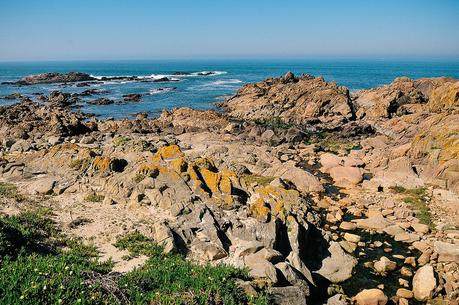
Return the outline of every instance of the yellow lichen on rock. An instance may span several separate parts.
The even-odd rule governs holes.
[[[109,170],[110,168],[111,158],[107,157],[97,156],[94,160],[92,166],[95,170],[102,172],[105,172]]]
[[[184,158],[184,154],[180,149],[178,145],[168,145],[170,146],[166,146],[159,148],[155,155],[151,158],[154,163],[158,163],[162,161],[166,161],[175,159]]]
[[[437,88],[432,92],[429,98],[429,102],[427,104],[427,108],[432,112],[443,112],[452,110],[459,107],[459,81],[455,82],[448,82]]]
[[[295,190],[288,190],[283,188],[267,185],[269,186],[261,187],[256,189],[256,193],[252,196],[250,206],[250,210],[255,218],[260,219],[266,219],[265,214],[266,210],[261,207],[266,207],[272,217],[281,219],[284,222],[289,212],[294,204],[300,204],[300,193]]]

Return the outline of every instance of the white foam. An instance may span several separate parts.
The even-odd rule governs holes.
[[[211,84],[218,85],[216,86],[221,85],[226,85],[237,84],[242,83],[242,81],[238,79],[230,79],[226,80],[218,80],[211,83]]]
[[[152,95],[166,93],[171,92],[176,90],[175,88],[171,87],[164,87],[166,88],[161,88],[153,89],[149,90],[149,94]]]

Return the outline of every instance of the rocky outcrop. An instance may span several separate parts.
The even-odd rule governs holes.
[[[314,77],[307,74],[296,78],[291,72],[280,78],[271,78],[255,84],[249,84],[242,87],[235,95],[220,105],[227,111],[229,116],[245,120],[268,121],[279,119],[283,122],[304,125],[318,121],[321,122],[337,124],[345,122],[354,118],[354,111],[350,100],[348,88],[338,86],[332,82],[327,82],[321,77]]]
[[[97,80],[88,74],[79,72],[70,72],[66,73],[46,73],[34,75],[27,76],[20,80],[12,83],[14,84],[23,85],[43,84],[46,83],[62,83],[73,82],[90,81]]]
[[[26,100],[11,106],[6,106],[0,107],[0,137],[5,140],[10,139],[14,141],[21,139],[36,139],[45,136],[47,137],[53,135],[63,136],[83,134],[90,131],[94,127],[89,123],[85,123],[86,116],[80,113],[70,112],[67,110],[57,107],[53,107]]]

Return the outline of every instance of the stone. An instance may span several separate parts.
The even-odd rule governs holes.
[[[278,281],[277,273],[276,269],[272,263],[266,260],[260,259],[256,260],[253,260],[245,261],[245,265],[249,268],[249,275],[256,279],[260,279],[266,281],[271,284],[276,284]]]
[[[53,193],[53,189],[56,184],[56,180],[54,178],[48,177],[44,177],[46,178],[41,178],[29,184],[28,189],[31,194],[48,195],[52,194]]]
[[[380,231],[383,230],[390,225],[392,224],[387,220],[381,215],[382,216],[376,216],[364,219],[359,219],[352,221],[355,222],[358,228],[374,230]]]
[[[401,298],[410,299],[414,297],[413,292],[407,289],[403,288],[399,288],[396,293],[397,296]]]
[[[419,301],[425,301],[431,298],[434,290],[435,290],[437,284],[436,279],[434,275],[434,268],[430,265],[425,265],[418,269],[413,278],[413,289],[414,297]]]
[[[393,271],[397,268],[397,264],[386,257],[384,256],[382,256],[379,260],[374,263],[374,269],[379,273],[384,275],[391,271]]]
[[[271,297],[271,304],[276,305],[307,305],[306,299],[306,295],[303,290],[299,287],[293,286],[288,286],[286,287],[271,287],[268,291]]]
[[[344,239],[350,242],[357,243],[361,240],[361,237],[358,235],[349,233],[345,233],[343,237],[344,237]]]
[[[337,283],[342,282],[348,279],[352,276],[352,271],[356,264],[357,264],[357,260],[348,254],[345,253],[341,247],[338,242],[330,242],[330,245],[328,249],[330,256],[326,257],[322,262],[322,267],[316,272],[321,275],[333,283]]]
[[[434,241],[434,251],[439,254],[438,261],[441,262],[454,262],[459,263],[459,244],[453,244],[440,241],[436,241],[435,243]]]
[[[350,187],[354,186],[358,184],[363,180],[363,176],[360,169],[355,167],[351,167],[337,166],[338,167],[331,168],[330,171],[330,175],[334,181],[336,186],[346,187]]]
[[[424,224],[419,223],[415,223],[410,226],[414,229],[414,231],[421,234],[425,234],[429,232],[429,226]]]
[[[399,233],[394,236],[394,240],[397,241],[401,241],[407,243],[412,243],[415,241],[416,241],[420,240],[420,236],[416,234],[412,233],[404,232],[403,233]]]
[[[350,222],[343,221],[342,223],[341,221],[339,228],[342,230],[347,231],[351,231],[356,229],[357,227],[354,223]]]
[[[386,295],[379,289],[373,288],[375,289],[365,289],[358,293],[354,298],[357,304],[360,305],[385,305],[388,301],[388,299]]]

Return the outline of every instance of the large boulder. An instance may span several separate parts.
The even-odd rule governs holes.
[[[351,104],[348,89],[337,85],[333,82],[327,82],[321,77],[315,77],[308,75],[296,77],[291,73],[287,73],[284,77],[276,78],[270,78],[255,84],[249,84],[242,87],[235,95],[220,105],[226,109],[230,116],[247,120],[256,120],[269,122],[276,118],[286,123],[304,124],[309,122],[313,122],[318,119],[323,122],[341,122],[355,118]]]
[[[425,301],[431,298],[434,290],[435,290],[437,284],[435,276],[433,267],[430,265],[425,265],[417,270],[417,271],[413,278],[413,289],[414,297],[419,301]]]
[[[388,301],[388,299],[382,291],[378,289],[365,289],[360,292],[354,297],[357,304],[358,305],[385,305]]]

